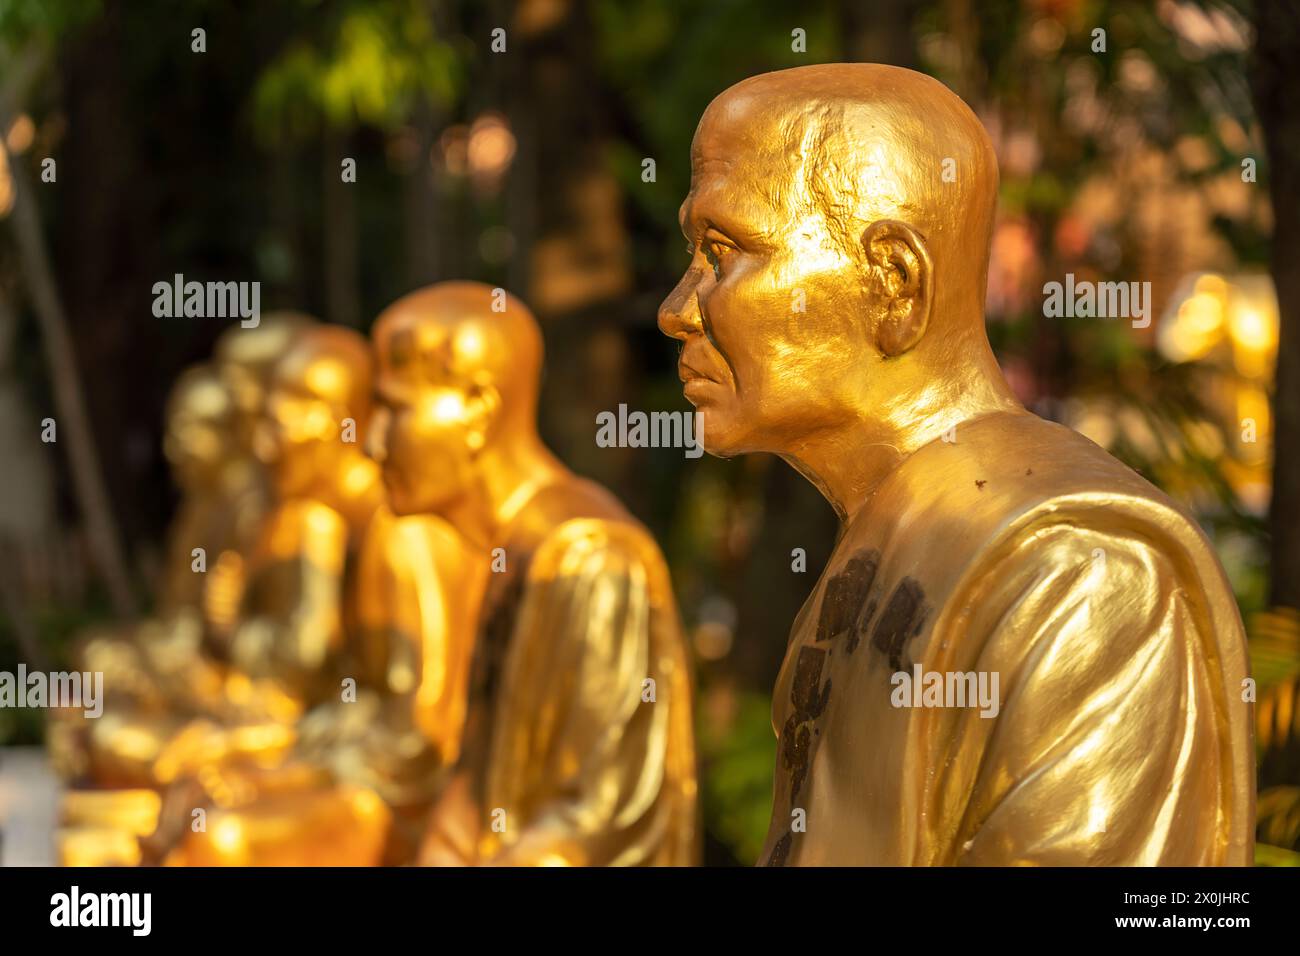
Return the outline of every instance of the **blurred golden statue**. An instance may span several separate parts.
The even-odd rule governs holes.
[[[686,396],[703,415],[704,447],[713,454],[775,453],[815,484],[841,517],[841,533],[826,569],[797,619],[775,693],[773,717],[779,740],[774,811],[763,858],[769,865],[1249,864],[1253,840],[1253,755],[1244,634],[1231,590],[1205,536],[1179,506],[1087,439],[1026,412],[1013,398],[987,342],[982,313],[998,172],[990,140],[969,108],[933,78],[895,67],[856,64],[812,66],[753,77],[719,95],[699,123],[692,147],[692,183],[680,220],[694,254],[685,275],[660,308],[659,328],[682,343],[679,368]]]
[[[67,777],[109,787],[153,786],[161,782],[156,764],[165,747],[195,715],[232,719],[249,701],[246,680],[230,686],[223,666],[221,637],[231,627],[244,585],[244,568],[271,503],[265,468],[252,456],[251,439],[273,366],[310,320],[293,313],[270,313],[256,328],[228,330],[217,343],[215,366],[198,366],[183,373],[168,398],[163,447],[182,497],[170,537],[155,616],[130,628],[89,635],[77,648],[78,669],[104,672],[107,697],[105,716],[89,725],[78,716],[61,715],[52,725],[51,746],[56,761]]]
[[[276,366],[305,331],[317,325],[315,318],[299,312],[279,311],[266,314],[254,328],[232,327],[216,341],[213,362],[233,404],[233,431],[238,453],[229,460],[229,497],[237,503],[235,524],[231,528],[233,546],[222,551],[208,572],[204,596],[205,635],[211,648],[223,658],[238,615],[245,581],[246,566],[273,505],[273,492],[268,468],[255,449],[255,436],[264,426],[268,395]]]
[[[89,723],[77,712],[56,713],[48,734],[53,761],[73,784],[125,789],[70,791],[63,807],[62,853],[68,862],[131,862],[140,855],[136,838],[152,831],[143,808],[158,808],[158,793],[147,789],[171,780],[158,764],[163,753],[195,716],[237,720],[250,703],[250,682],[226,671],[219,642],[234,620],[243,587],[243,569],[271,503],[265,469],[252,455],[251,440],[274,364],[311,320],[295,313],[267,313],[255,329],[232,328],[218,340],[214,365],[197,366],[181,374],[167,402],[163,447],[182,498],[172,529],[154,616],[128,628],[89,635],[75,650],[78,669],[104,672],[107,697],[104,717]]]
[[[430,515],[396,519],[382,507],[377,466],[361,453],[371,391],[369,345],[360,335],[342,328],[314,327],[292,315],[228,333],[217,345],[218,376],[203,368],[183,375],[170,402],[165,448],[185,497],[172,536],[171,554],[200,585],[180,574],[170,575],[159,605],[179,611],[144,625],[135,641],[91,641],[86,658],[108,668],[107,685],[125,689],[91,730],[92,781],[113,789],[72,791],[65,802],[60,844],[64,862],[100,864],[155,860],[181,865],[373,864],[412,858],[429,804],[458,753],[465,707],[464,684],[469,632],[487,570],[448,524]],[[195,547],[217,566],[196,565]]]
[[[242,488],[239,451],[233,428],[233,402],[212,366],[202,365],[185,370],[178,379],[166,404],[164,449],[182,498],[171,528],[154,616],[133,626],[91,634],[75,648],[78,669],[104,672],[111,724],[126,712],[163,717],[178,706],[189,712],[195,707],[192,690],[205,684],[178,676],[198,654],[203,630],[202,610],[207,576],[194,570],[230,546]],[[122,762],[89,747],[91,726],[77,715],[61,714],[56,726],[70,735],[54,750],[72,779],[84,775],[107,785],[121,783],[115,772]]]
[[[369,447],[381,466],[391,508],[399,515],[440,513],[482,552],[492,568],[475,638],[464,740],[458,772],[432,813],[421,855],[424,864],[574,865],[689,864],[697,859],[696,784],[688,665],[667,569],[652,539],[605,490],[570,473],[542,444],[535,427],[543,342],[528,308],[502,291],[472,283],[445,283],[406,296],[380,316],[373,333],[378,360],[377,411]]]
[[[299,706],[278,723],[192,724],[186,747],[175,746],[176,777],[199,785],[177,787],[167,796],[161,845],[167,863],[180,865],[379,864],[391,844],[390,859],[412,856],[419,826],[447,766],[457,758],[464,702],[459,675],[469,646],[455,637],[468,634],[484,572],[449,525],[429,515],[397,520],[382,507],[378,467],[361,451],[371,400],[369,343],[352,330],[323,326],[304,333],[276,366],[261,425],[254,433],[254,444],[270,471],[277,503],[249,563],[248,583],[229,647],[233,670],[255,684],[270,682]],[[204,828],[188,826],[199,805],[206,811]],[[292,718],[313,707],[298,725]]]

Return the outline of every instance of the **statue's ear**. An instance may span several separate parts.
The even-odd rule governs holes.
[[[877,278],[876,294],[881,297],[882,305],[876,323],[875,333],[877,348],[887,357],[899,356],[916,346],[926,331],[933,303],[933,268],[928,249],[921,235],[905,223],[893,220],[880,220],[871,224],[863,233],[862,242],[869,263]]]

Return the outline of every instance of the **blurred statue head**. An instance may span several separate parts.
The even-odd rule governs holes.
[[[189,367],[179,376],[168,397],[165,408],[163,449],[178,487],[188,492],[214,488],[218,483],[224,467],[240,453],[235,432],[235,411],[231,394],[210,364]]]
[[[370,413],[372,383],[370,350],[366,339],[354,330],[338,326],[320,325],[303,329],[274,368],[269,381],[264,414],[255,437],[256,454],[267,466],[277,493],[281,498],[312,497],[332,500],[335,487],[350,476],[349,461],[359,458]]]
[[[236,413],[239,438],[250,450],[254,432],[264,409],[266,394],[272,372],[276,364],[303,331],[315,325],[315,320],[306,314],[288,311],[265,312],[257,326],[246,328],[236,324],[221,334],[214,347],[214,363],[221,379],[231,394]]]
[[[996,160],[988,136],[969,107],[937,81],[906,69],[872,64],[834,64],[798,68],[752,77],[723,92],[707,108],[693,139],[691,188],[679,214],[692,259],[683,278],[660,307],[659,328],[682,343],[679,367],[686,396],[703,414],[705,448],[716,455],[768,450],[798,459],[804,442],[866,419],[905,425],[936,380],[991,358],[983,326],[983,300],[997,184]]]
[[[390,505],[397,514],[441,511],[457,501],[471,486],[478,457],[522,441],[536,441],[536,410],[542,360],[542,338],[535,319],[523,303],[499,289],[472,282],[448,282],[421,289],[395,302],[378,318],[372,333],[376,352],[378,405],[368,451],[381,466]]]

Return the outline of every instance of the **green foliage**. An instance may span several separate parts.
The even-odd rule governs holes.
[[[0,41],[17,48],[33,41],[46,42],[56,41],[73,29],[96,18],[101,12],[101,0],[0,0]]]
[[[742,864],[756,863],[762,849],[772,812],[772,776],[776,758],[776,741],[772,731],[770,697],[762,693],[746,693],[739,697],[734,718],[724,727],[709,726],[701,720],[697,732],[704,769],[702,794],[706,824],[711,833],[728,846]]]
[[[1300,867],[1300,853],[1258,842],[1255,849],[1255,862],[1256,866],[1277,867]]]
[[[258,132],[268,143],[306,139],[325,126],[344,130],[360,123],[388,129],[407,120],[419,99],[445,104],[454,100],[461,85],[459,60],[451,44],[437,36],[426,6],[411,0],[386,0],[382,2],[350,3],[325,18],[316,35],[296,38],[288,44],[258,79],[253,94],[253,119]]]
[[[697,120],[711,99],[741,78],[767,71],[843,59],[833,19],[834,4],[819,2],[794,7],[780,0],[723,0],[703,5],[682,0],[594,0],[590,10],[598,35],[597,51],[601,73],[628,112],[633,125],[632,143],[611,154],[615,167],[631,198],[668,238],[664,253],[680,262],[681,245],[677,222],[678,205],[689,189],[689,151]],[[658,186],[653,189],[640,188],[640,159],[645,155],[658,160]],[[807,52],[793,53],[791,31],[798,27],[806,31]]]
[[[1283,859],[1280,854],[1290,853],[1293,862],[1270,862],[1262,865],[1300,865],[1300,762],[1300,639],[1300,612],[1284,608],[1252,615],[1249,622],[1251,673],[1256,682],[1257,701],[1255,706],[1259,788],[1257,807],[1258,840],[1267,845],[1268,860]]]
[[[49,604],[29,609],[40,646],[48,657],[44,664],[54,670],[67,670],[73,666],[71,648],[75,639],[93,629],[110,626],[113,619],[106,595],[96,592],[81,606]],[[16,708],[0,708],[0,747],[38,744],[43,738],[47,712],[42,709]],[[36,666],[21,650],[15,631],[14,622],[0,612],[0,671],[15,673],[20,660],[32,669]]]

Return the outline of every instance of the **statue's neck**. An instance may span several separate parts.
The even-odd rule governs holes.
[[[842,526],[852,520],[882,481],[919,449],[935,441],[959,440],[960,425],[991,413],[1022,410],[994,363],[993,375],[980,367],[934,379],[904,398],[894,394],[888,402],[881,396],[869,396],[843,426],[819,434],[779,454],[817,488],[837,512]]]
[[[495,547],[519,513],[541,489],[569,476],[569,472],[535,435],[522,435],[496,444],[484,449],[477,463],[474,485],[458,504],[448,510],[446,517],[470,541],[485,547]]]

